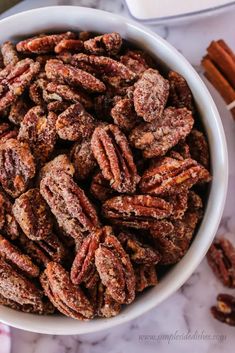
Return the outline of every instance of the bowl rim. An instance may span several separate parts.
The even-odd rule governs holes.
[[[90,333],[110,328],[117,325],[122,324],[134,319],[150,310],[166,299],[183,285],[203,259],[217,231],[224,207],[226,196],[228,180],[228,156],[226,140],[221,120],[218,111],[212,98],[208,90],[198,74],[188,61],[170,44],[151,30],[128,18],[100,10],[75,6],[49,6],[26,11],[5,18],[0,21],[0,25],[14,22],[20,20],[25,20],[29,17],[35,16],[42,16],[48,11],[53,12],[53,16],[77,12],[81,16],[91,16],[102,17],[103,21],[111,19],[127,26],[130,30],[134,30],[137,34],[141,35],[158,44],[165,51],[173,56],[177,63],[181,64],[188,76],[187,81],[191,75],[190,83],[195,87],[191,87],[201,98],[208,110],[207,114],[213,122],[213,132],[210,132],[209,141],[210,149],[212,145],[216,150],[215,156],[211,154],[213,171],[213,177],[207,205],[203,219],[196,236],[187,253],[181,261],[172,269],[169,272],[160,283],[141,296],[147,298],[144,304],[139,304],[139,299],[132,305],[134,309],[129,309],[122,312],[116,317],[108,319],[98,319],[87,322],[82,322],[67,318],[54,316],[52,320],[45,323],[47,316],[45,317],[33,314],[27,314],[16,311],[5,307],[0,307],[0,321],[14,327],[37,333],[66,335]],[[157,288],[156,298],[151,298],[150,292]],[[215,161],[220,161],[217,167]],[[195,79],[195,85],[191,82]],[[208,133],[206,126],[205,131]]]

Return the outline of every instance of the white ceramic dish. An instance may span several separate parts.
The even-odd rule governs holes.
[[[162,1],[150,0],[125,0],[126,4],[131,16],[135,19],[145,24],[180,24],[190,22],[206,17],[221,13],[227,11],[235,6],[235,2],[230,0],[186,0],[166,0]]]
[[[223,129],[220,118],[215,105],[207,89],[193,68],[180,53],[164,40],[149,30],[128,19],[98,10],[75,7],[60,6],[54,7],[42,8],[21,13],[0,21],[1,42],[8,39],[14,40],[20,37],[48,31],[79,30],[86,30],[100,32],[119,31],[122,36],[150,53],[164,63],[168,67],[177,71],[185,77],[192,91],[200,112],[204,126],[207,132],[210,147],[213,179],[205,214],[197,234],[189,250],[183,259],[161,280],[160,284],[141,295],[130,305],[124,308],[118,316],[110,319],[99,319],[88,322],[81,322],[61,316],[40,316],[18,312],[5,307],[0,307],[0,321],[15,327],[35,332],[50,334],[72,334],[87,333],[102,330],[131,320],[158,305],[180,287],[189,277],[201,261],[209,247],[217,230],[222,214],[226,195],[228,174],[227,148]]]

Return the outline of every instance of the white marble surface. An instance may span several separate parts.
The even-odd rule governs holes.
[[[184,286],[161,305],[150,312],[135,320],[124,325],[94,334],[75,336],[53,336],[28,333],[20,330],[12,329],[13,344],[12,353],[40,353],[44,352],[51,353],[101,353],[105,352],[116,353],[132,352],[139,353],[144,351],[149,353],[158,351],[162,353],[176,352],[205,353],[234,352],[235,341],[234,328],[222,324],[216,321],[210,316],[209,309],[214,302],[217,293],[225,290],[213,276],[205,260],[204,260]],[[235,8],[228,13],[208,18],[185,25],[175,27],[167,26],[151,26],[155,31],[165,38],[184,54],[200,73],[200,59],[204,55],[207,44],[213,39],[224,38],[235,50],[234,31]],[[221,114],[228,142],[230,167],[229,190],[225,209],[218,235],[224,234],[235,241],[235,218],[234,214],[235,206],[235,165],[234,161],[235,149],[235,125],[222,100],[212,87],[207,83]],[[71,1],[55,0],[28,0],[8,11],[6,15],[27,9],[42,6],[72,4],[98,8],[128,16],[128,13],[120,0],[75,0]]]

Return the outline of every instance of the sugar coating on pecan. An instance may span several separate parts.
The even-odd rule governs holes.
[[[25,277],[17,271],[9,264],[2,258],[0,256],[0,294],[6,298],[15,302],[21,305],[29,305],[34,306],[35,310],[39,311],[44,307],[42,299],[43,295],[41,290],[36,287],[33,282]]]
[[[212,270],[218,279],[222,282],[224,286],[235,288],[235,248],[229,240],[225,238],[221,238],[214,241],[209,250],[207,254],[207,259],[210,266]]]
[[[25,193],[15,200],[13,207],[13,212],[16,219],[25,234],[32,240],[42,240],[52,232],[52,228],[53,224],[47,205],[45,201],[41,195],[38,189],[30,189]]]
[[[150,68],[144,72],[142,76],[135,84],[135,89],[133,94],[134,102],[135,109],[138,115],[142,117],[145,121],[150,122],[158,119],[162,114],[166,104],[168,98],[169,90],[169,82],[161,76],[158,71]]]
[[[18,130],[14,128],[13,129],[11,125],[10,127],[10,124],[3,122],[5,123],[0,123],[0,143],[4,143],[5,142],[9,139],[13,138],[17,138],[18,132]]]
[[[48,111],[51,111],[57,114],[59,114],[66,110],[71,104],[71,102],[67,101],[58,101],[54,100],[56,101],[52,101],[47,104],[47,107]]]
[[[120,62],[126,66],[132,71],[138,75],[139,76],[152,66],[154,65],[152,58],[151,58],[144,52],[140,50],[128,50],[125,54],[120,57]]]
[[[102,283],[99,283],[96,290],[97,292],[97,314],[99,317],[103,317],[108,318],[115,316],[119,313],[121,309],[121,305],[112,298],[112,297]]]
[[[138,228],[151,228],[157,220],[160,220],[168,217],[171,215],[173,208],[171,204],[164,200],[157,197],[152,196],[148,195],[134,195],[132,196],[117,196],[110,199],[104,202],[102,207],[103,215],[108,219],[114,223],[131,227]]]
[[[98,171],[93,177],[91,182],[90,189],[91,194],[98,200],[102,202],[110,198],[115,195],[115,190],[112,188],[111,187],[109,182],[103,176],[102,172]]]
[[[66,154],[60,154],[44,165],[41,169],[39,175],[39,182],[48,174],[52,174],[59,172],[63,172],[71,176],[73,176],[75,172],[75,168]]]
[[[106,88],[103,82],[102,82],[94,76],[85,71],[63,63],[59,60],[53,59],[52,60],[48,60],[45,66],[45,69],[48,79],[56,80],[63,84],[65,83],[74,86],[78,86],[88,91],[95,92],[105,92]]]
[[[235,297],[231,295],[227,294],[219,294],[217,297],[217,305],[212,307],[211,310],[213,317],[219,321],[231,326],[235,326]]]
[[[188,192],[186,191],[187,192],[178,193],[171,195],[168,197],[166,197],[166,200],[172,204],[173,208],[172,214],[171,217],[173,219],[181,219],[184,215],[185,211],[187,210],[188,204]]]
[[[83,41],[79,39],[63,39],[55,46],[54,50],[56,54],[58,54],[65,51],[80,51],[83,49],[84,45]]]
[[[4,143],[0,145],[0,181],[2,186],[7,193],[14,198],[18,197],[21,194],[26,190],[29,184],[30,180],[34,177],[35,173],[35,164],[34,160],[27,143],[23,143],[18,141],[14,139],[9,139]]]
[[[139,180],[136,167],[133,158],[126,136],[122,133],[116,125],[108,125],[97,127],[92,135],[91,144],[92,151],[99,165],[105,179],[109,181],[112,188],[120,192],[124,192],[133,193]]]
[[[46,294],[55,307],[66,316],[81,320],[91,319],[94,315],[94,309],[88,299],[79,287],[74,285],[71,281],[69,277],[69,273],[59,264],[55,262],[50,262],[41,276],[41,283],[44,290]]]
[[[10,111],[8,117],[9,120],[16,125],[20,125],[25,115],[29,109],[29,105],[28,103],[23,96],[20,96],[11,106]]]
[[[8,41],[7,41],[3,43],[1,47],[1,51],[3,59],[4,64],[5,66],[10,65],[15,65],[19,60],[19,58],[16,50],[15,47],[12,42]]]
[[[169,157],[165,157],[161,159],[148,169],[145,172],[142,177],[139,185],[142,192],[147,193],[153,195],[169,195],[177,193],[181,193],[186,191],[199,181],[208,182],[212,179],[211,178],[209,172],[204,167],[199,164],[194,160],[190,158],[183,160],[177,160]]]
[[[30,109],[24,117],[21,123],[19,132],[18,136],[18,140],[22,142],[27,142],[35,158],[38,163],[45,163],[49,157],[53,150],[56,142],[56,130],[55,126],[57,119],[57,115],[50,111],[47,115],[45,112],[39,105]]]
[[[26,275],[30,277],[38,277],[40,272],[38,267],[34,264],[29,256],[24,254],[15,246],[1,235],[0,236],[0,254],[1,258],[4,258],[6,262],[8,262],[19,270],[20,270]]]
[[[194,111],[194,106],[192,93],[185,79],[178,73],[174,71],[170,71],[168,74],[168,78],[170,86],[169,97],[169,104],[178,108],[182,108],[184,107],[192,111]]]
[[[99,226],[99,220],[95,209],[83,191],[73,180],[71,176],[63,172],[59,172],[51,174],[49,172],[42,180],[40,184],[40,192],[48,204],[52,212],[55,216],[59,224],[66,233],[74,238],[79,242],[95,228]]]
[[[71,32],[67,32],[65,33],[57,34],[45,35],[41,35],[26,39],[17,43],[16,48],[19,52],[26,54],[34,53],[35,54],[41,54],[53,52],[55,47],[61,40],[66,39],[74,38],[75,34]]]
[[[209,159],[209,147],[205,136],[201,131],[194,129],[193,129],[189,135],[187,137],[187,142],[189,146],[190,153],[193,159],[197,161],[206,168],[208,169],[210,160]]]
[[[157,119],[151,123],[143,123],[135,127],[131,132],[129,138],[131,143],[137,148],[143,151],[143,157],[150,158],[165,155],[167,151],[177,144],[180,140],[184,139],[190,132],[193,126],[194,122],[191,112],[184,108],[178,109],[171,107],[164,109],[161,118]]]
[[[66,140],[73,141],[82,140],[82,138],[87,138],[91,136],[95,128],[96,124],[95,120],[84,108],[80,103],[75,103],[77,104],[72,105],[59,115],[56,124],[56,130],[60,138]]]
[[[122,39],[119,33],[115,32],[111,32],[113,33],[107,33],[100,36],[97,36],[93,38],[89,39],[84,42],[84,47],[87,52],[98,55],[100,54],[117,55],[121,48],[122,44]]]
[[[103,285],[107,287],[109,293],[115,301],[121,304],[125,303],[128,304],[134,300],[135,296],[135,280],[134,271],[129,257],[116,237],[112,235],[107,235],[104,242],[100,244],[98,248],[95,252],[95,263]]]
[[[111,115],[113,119],[115,124],[119,126],[123,131],[129,131],[133,129],[139,121],[140,120],[137,115],[134,109],[133,101],[131,99],[125,98],[120,100],[114,105],[114,106],[111,111]]]
[[[146,265],[144,266],[135,266],[134,271],[135,269],[136,285],[136,290],[137,292],[141,292],[148,287],[157,285],[158,283],[158,281],[156,269],[154,265],[150,266]]]
[[[71,150],[70,157],[75,169],[75,175],[76,179],[81,180],[85,180],[94,170],[94,169],[97,165],[96,161],[93,155],[91,148],[91,143],[90,139],[84,139],[80,142],[76,143],[75,144]]]
[[[1,190],[0,191],[0,230],[2,234],[13,240],[19,236],[19,227],[17,222],[13,214],[12,208],[13,206],[11,201],[9,197]]]

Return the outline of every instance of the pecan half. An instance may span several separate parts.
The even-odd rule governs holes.
[[[45,66],[45,70],[48,78],[59,82],[63,84],[66,83],[70,85],[79,86],[86,90],[93,92],[104,92],[106,88],[103,82],[98,79],[89,73],[74,67],[70,65],[64,64],[61,61],[54,59],[48,60]]]
[[[75,169],[75,175],[76,179],[81,180],[85,180],[94,170],[94,169],[97,165],[96,161],[93,155],[91,148],[91,143],[90,139],[83,139],[79,144],[79,142],[74,145],[70,153],[70,157]]]
[[[102,284],[107,287],[108,292],[114,300],[121,304],[125,303],[128,304],[134,300],[135,296],[135,280],[134,271],[130,261],[129,257],[124,250],[116,237],[112,235],[107,235],[104,242],[100,244],[98,249],[95,252],[95,261],[96,267],[101,279]]]
[[[103,175],[105,179],[109,180],[111,187],[120,192],[124,192],[133,193],[139,180],[136,167],[134,163],[132,154],[125,135],[121,132],[117,126],[114,125],[98,126],[92,135],[91,146],[94,155],[101,169]]]
[[[87,138],[91,136],[95,128],[95,120],[90,114],[86,112],[84,108],[80,103],[75,103],[77,104],[72,105],[59,115],[56,124],[56,130],[60,138],[66,140],[73,141],[82,140],[82,138]]]
[[[205,136],[202,132],[195,129],[193,129],[189,135],[187,137],[187,142],[189,146],[191,156],[202,165],[206,168],[208,169],[209,167],[209,147]]]
[[[20,142],[14,139],[9,139],[4,143],[0,145],[0,181],[4,190],[14,198],[18,197],[21,194],[26,190],[29,184],[30,180],[34,177],[35,173],[35,165],[34,160],[29,148],[28,144]]]
[[[133,101],[131,99],[125,98],[120,100],[114,105],[114,106],[111,111],[111,115],[113,119],[115,124],[119,126],[123,131],[129,131],[133,129],[135,125],[139,122],[139,119],[134,109]]]
[[[17,53],[15,47],[12,42],[8,41],[5,41],[1,47],[1,51],[3,59],[4,64],[5,66],[10,65],[15,65],[19,60],[19,58]]]
[[[21,274],[16,271],[11,265],[7,263],[4,259],[0,258],[0,294],[4,297],[17,303],[21,305],[29,305],[33,307],[35,311],[39,312],[43,311],[44,307],[43,300],[42,301],[43,296],[42,292],[35,286],[33,282],[32,282]]]
[[[30,277],[38,277],[40,272],[38,267],[33,263],[30,257],[22,253],[17,247],[12,244],[6,239],[1,235],[0,236],[0,254],[1,258],[4,258],[4,260],[12,265],[19,270],[20,270],[26,275]]]
[[[30,109],[25,116],[21,124],[18,136],[19,141],[28,143],[36,161],[40,164],[46,162],[53,150],[56,142],[56,133],[55,124],[58,116],[54,113],[50,111],[47,115],[45,112],[39,105]]]
[[[132,196],[120,196],[114,197],[104,202],[102,207],[103,215],[113,223],[136,228],[151,228],[157,221],[170,216],[173,208],[171,204],[160,198],[147,195],[134,195]]]
[[[98,172],[93,176],[90,188],[90,191],[95,198],[102,202],[108,199],[113,196],[114,196],[115,192],[115,190],[111,188],[111,187],[108,181],[104,178],[102,173],[100,172]]]
[[[66,234],[71,236],[76,239],[77,242],[81,242],[84,236],[90,233],[95,228],[99,226],[99,220],[96,211],[81,188],[80,189],[69,174],[61,172],[51,174],[47,174],[42,180],[40,184],[40,191],[42,195],[47,202],[56,218],[60,227],[64,230]]]
[[[73,165],[66,154],[61,154],[59,155],[47,163],[41,169],[39,173],[39,182],[48,174],[52,174],[59,172],[63,172],[71,176],[73,176],[75,172],[75,169]]]
[[[182,219],[186,210],[187,210],[188,204],[188,192],[181,192],[183,193],[174,194],[168,197],[166,197],[166,200],[172,204],[173,208],[172,214],[171,217],[173,219]]]
[[[30,189],[19,197],[15,201],[13,208],[13,213],[16,219],[26,236],[32,240],[42,240],[52,232],[52,227],[53,225],[47,205],[45,201],[41,195],[38,189]]]
[[[168,78],[170,86],[169,97],[169,104],[178,108],[182,108],[184,107],[192,111],[194,111],[194,105],[193,100],[192,93],[185,79],[178,73],[174,71],[170,71],[168,75]]]
[[[80,51],[83,49],[84,45],[83,41],[79,39],[63,39],[55,46],[54,50],[56,54],[58,54],[65,51]]]
[[[211,308],[211,312],[214,318],[221,322],[222,322],[231,326],[235,326],[235,297],[231,295],[227,294],[219,294],[217,297],[217,305]]]
[[[210,266],[212,270],[217,277],[224,285],[228,287],[235,288],[235,249],[232,244],[228,239],[222,238],[215,241],[211,246],[207,254],[207,259]]]
[[[50,262],[41,276],[41,283],[45,293],[53,304],[60,312],[69,317],[76,319],[82,320],[91,319],[94,315],[94,310],[91,304],[85,295],[79,287],[74,285],[70,280],[68,272],[59,264],[55,262]]]
[[[96,290],[97,292],[97,315],[101,317],[109,318],[118,315],[121,309],[121,305],[112,298],[107,289],[107,288],[104,287],[102,283],[99,283]]]
[[[154,286],[158,284],[158,281],[157,274],[155,266],[150,266],[144,265],[146,266],[135,266],[134,271],[135,269],[136,287],[136,292],[141,292],[146,288],[152,286]]]
[[[25,97],[21,96],[11,105],[11,106],[8,118],[10,121],[16,125],[20,125],[25,115],[29,109],[29,104],[26,102]]]
[[[153,122],[147,124],[143,123],[134,128],[131,132],[129,138],[131,143],[137,148],[143,151],[143,156],[146,158],[150,158],[165,155],[167,151],[177,144],[180,140],[185,138],[190,132],[193,126],[194,122],[191,112],[184,108],[178,109],[171,107],[164,109],[161,118],[157,119]]]
[[[34,53],[38,54],[42,54],[46,53],[53,52],[55,47],[61,40],[66,39],[74,38],[75,34],[71,32],[66,32],[66,33],[47,35],[41,35],[24,40],[17,43],[16,48],[19,52],[26,54]]]
[[[51,111],[57,114],[59,114],[66,110],[71,104],[71,102],[63,101],[53,101],[49,103],[48,102],[47,107],[48,111]]]
[[[154,65],[153,61],[147,54],[140,50],[128,50],[125,54],[120,57],[120,62],[126,66],[132,71],[138,75],[139,76],[152,66]]]
[[[100,242],[104,241],[107,236],[112,234],[112,228],[108,226],[99,229],[93,232],[92,234],[85,238],[80,248],[77,253],[72,266],[71,271],[71,279],[74,284],[81,284],[83,281],[89,289],[89,281],[90,277],[94,274],[95,270],[95,251],[98,249]]]
[[[92,54],[96,54],[98,55],[100,54],[117,55],[121,48],[122,44],[122,39],[119,33],[113,32],[114,33],[109,33],[89,39],[84,42],[84,46],[85,50]]]
[[[205,182],[209,182],[211,179],[209,172],[205,168],[199,164],[194,160],[189,158],[184,160],[178,160],[168,157],[164,157],[158,161],[155,165],[146,170],[142,177],[139,185],[142,192],[147,193],[153,195],[168,195],[185,192],[195,184],[202,181]]]
[[[16,129],[12,129],[12,128],[9,124],[4,122],[5,123],[0,123],[0,143],[4,143],[5,142],[9,139],[14,138],[16,138],[18,134],[18,131]]]
[[[169,90],[169,85],[168,81],[161,76],[158,71],[150,68],[144,72],[141,78],[136,82],[135,87],[134,93],[133,93],[135,109],[138,115],[142,117],[145,121],[150,122],[158,119],[162,114],[168,98]]]
[[[19,227],[13,214],[12,208],[13,206],[9,198],[4,192],[0,190],[0,231],[6,236],[13,240],[18,237],[19,233]]]

